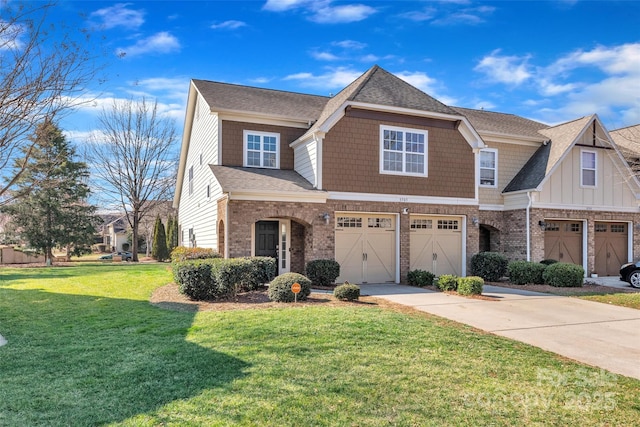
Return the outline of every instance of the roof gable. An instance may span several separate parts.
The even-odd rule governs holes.
[[[548,138],[549,142],[540,147],[512,180],[504,189],[504,193],[527,190],[537,190],[545,180],[550,176],[553,171],[566,155],[566,154],[584,132],[590,124],[598,120],[596,115],[584,117],[576,120],[540,130],[539,133]]]

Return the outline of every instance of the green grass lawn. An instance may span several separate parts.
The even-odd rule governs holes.
[[[635,293],[618,293],[602,295],[587,295],[579,297],[582,299],[616,305],[628,307],[636,309],[640,309],[640,291]]]
[[[0,349],[0,426],[115,425],[146,426],[173,425],[309,426],[542,425],[636,425],[640,415],[640,382],[581,365],[524,344],[478,332],[470,328],[421,313],[405,314],[371,305],[335,307],[310,306],[279,309],[209,312],[167,311],[147,303],[152,290],[172,280],[166,264],[126,265],[0,269],[0,333],[10,341]]]

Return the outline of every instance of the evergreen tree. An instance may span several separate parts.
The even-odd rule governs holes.
[[[164,225],[163,225],[159,215],[156,218],[154,230],[154,236],[152,250],[152,257],[160,262],[164,261],[169,258],[169,254],[166,243],[166,237]]]
[[[35,248],[44,253],[47,263],[51,262],[53,248],[66,246],[77,254],[92,244],[99,218],[95,214],[96,208],[86,203],[91,190],[85,182],[89,175],[86,163],[75,161],[75,149],[71,146],[55,123],[47,121],[37,126],[36,132],[31,138],[34,144],[30,151],[23,150],[24,157],[16,161],[16,167],[21,167],[28,160],[28,166],[16,182],[16,189],[11,192],[12,202],[4,207],[3,211],[12,216],[11,220],[19,231],[22,238]]]
[[[178,245],[178,226],[177,217],[174,217],[170,214],[167,221],[167,247],[169,255]]]

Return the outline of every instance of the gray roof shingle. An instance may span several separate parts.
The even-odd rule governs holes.
[[[541,141],[545,139],[538,131],[549,127],[548,125],[512,114],[503,113],[457,107],[453,107],[460,114],[466,116],[476,130],[481,133],[490,133],[515,136],[522,136],[540,139]]]
[[[269,169],[209,165],[216,179],[219,183],[224,193],[232,192],[252,192],[259,191],[263,193],[305,193],[309,195],[316,195],[327,194],[324,191],[315,189],[310,182],[293,170]]]
[[[329,97],[267,89],[194,79],[193,83],[204,98],[212,111],[237,111],[258,113],[272,116],[296,119],[307,121],[315,121],[318,117],[329,99]]]

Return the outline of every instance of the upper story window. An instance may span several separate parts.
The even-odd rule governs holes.
[[[244,166],[248,167],[279,168],[279,157],[280,135],[276,133],[271,133],[252,131],[244,131]]]
[[[382,125],[380,128],[380,173],[389,174],[418,176],[425,177],[428,175],[427,164],[428,131],[424,130],[391,127]]]
[[[588,187],[596,187],[597,156],[597,152],[585,150],[581,150],[581,186]]]
[[[497,187],[497,149],[484,149],[480,151],[480,185],[484,187]]]
[[[192,165],[189,169],[188,174],[188,191],[190,196],[193,192],[193,182],[194,174],[193,167]]]

